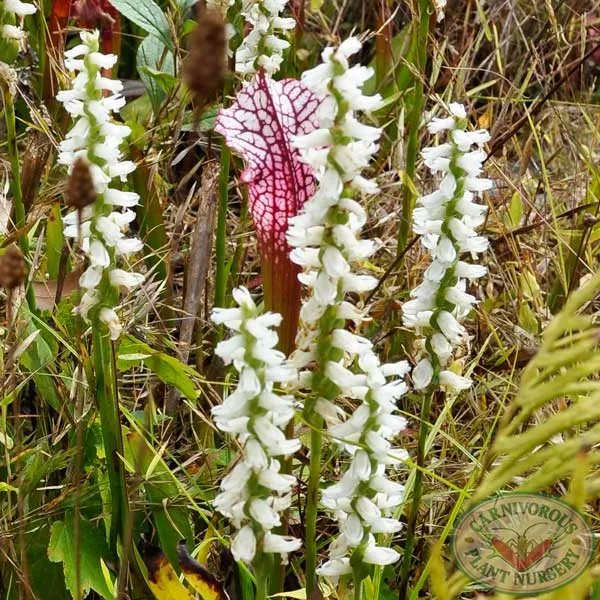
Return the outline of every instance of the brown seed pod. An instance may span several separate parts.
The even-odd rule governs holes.
[[[10,244],[0,257],[0,285],[9,291],[14,289],[23,283],[25,276],[25,261],[22,252],[15,244]]]
[[[197,28],[190,34],[189,43],[189,52],[184,62],[184,79],[193,97],[196,117],[201,108],[214,99],[223,88],[226,69],[227,34],[225,22],[223,16],[218,9],[206,8],[199,12]]]
[[[78,158],[73,165],[72,171],[68,180],[65,199],[67,205],[80,210],[93,203],[96,199],[97,195],[88,163],[82,158]]]

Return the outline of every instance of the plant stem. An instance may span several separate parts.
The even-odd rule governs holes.
[[[2,93],[5,117],[7,145],[12,175],[10,190],[12,195],[15,214],[15,229],[19,231],[25,224],[26,214],[22,194],[20,168],[20,164],[17,144],[16,125],[16,120],[13,97],[8,85],[2,85]],[[28,250],[28,242],[26,234],[19,236],[18,242],[23,254],[27,256]]]
[[[421,414],[421,419],[418,442],[417,469],[413,489],[413,495],[410,516],[408,521],[406,539],[400,581],[400,591],[399,598],[406,598],[409,580],[411,572],[412,554],[415,544],[415,535],[419,509],[422,496],[423,472],[425,461],[425,449],[427,437],[428,436],[432,402],[434,391],[430,391],[425,396]]]
[[[215,306],[223,307],[225,303],[227,275],[226,256],[226,234],[228,199],[228,192],[231,155],[229,149],[223,145],[221,156],[221,170],[219,178],[219,199],[215,250],[216,256],[215,299]]]
[[[360,576],[356,573],[353,573],[354,595],[354,600],[361,600],[362,592],[362,580]]]
[[[424,87],[423,80],[427,57],[427,40],[429,29],[430,16],[429,11],[429,0],[418,0],[419,21],[417,26],[414,30],[412,48],[412,62],[414,69],[414,90],[412,96],[412,105],[408,121],[408,137],[406,155],[406,162],[403,179],[402,214],[399,233],[397,254],[401,255],[408,242],[412,213],[416,199],[414,184],[418,151],[418,136],[424,101]]]
[[[316,586],[317,545],[316,540],[317,509],[318,505],[321,471],[321,461],[323,438],[322,430],[323,426],[323,419],[316,410],[315,406],[316,402],[312,399],[305,408],[305,417],[311,429],[310,452],[310,462],[305,521],[306,561],[306,585],[307,597],[310,598]]]
[[[17,143],[16,124],[16,118],[13,97],[8,84],[0,81],[5,117],[7,146],[11,168],[12,178],[10,188],[12,194],[15,217],[14,227],[16,231],[23,230],[23,232],[18,238],[18,244],[26,259],[29,253],[29,245],[27,235],[25,228],[26,214],[22,192],[20,163]],[[26,296],[27,302],[31,311],[35,313],[36,302],[32,287],[27,286],[26,291]]]
[[[256,568],[256,587],[255,600],[266,600],[268,596],[269,577],[273,560],[271,556],[264,553],[262,553],[255,562]]]
[[[95,376],[96,399],[101,420],[101,424],[111,496],[110,547],[116,557],[117,553],[117,539],[123,540],[124,529],[127,522],[128,504],[125,482],[124,466],[120,457],[124,455],[119,411],[113,346],[106,328],[96,319],[92,326],[93,336],[93,357]]]

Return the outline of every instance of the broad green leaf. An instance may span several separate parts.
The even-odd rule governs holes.
[[[76,543],[74,517],[70,515],[63,521],[53,522],[48,550],[48,557],[53,562],[62,563],[67,588],[73,597],[78,597],[77,590],[76,556],[79,555],[80,579],[81,588],[79,596],[85,595],[91,588],[107,600],[112,600],[113,596],[104,576],[101,561],[110,554],[104,537],[101,531],[93,526],[84,518],[80,518],[79,543]]]
[[[170,35],[170,28],[166,17],[161,8],[152,0],[109,0],[112,5],[124,16],[137,25],[145,31],[162,39],[169,48],[173,47],[172,41]]]
[[[139,70],[156,83],[161,91],[167,95],[171,93],[178,82],[177,78],[172,74],[160,71],[144,66]]]
[[[145,85],[153,107],[156,110],[165,97],[165,93],[169,93],[173,86],[175,81],[175,70],[173,53],[167,47],[161,37],[151,34],[145,38],[139,45],[136,58],[136,65],[141,78]]]
[[[50,527],[45,525],[41,527],[37,527],[26,534],[26,548],[28,563],[30,583],[36,598],[47,600],[65,600],[70,598],[65,586],[63,570],[60,564],[53,563],[49,559],[47,552],[50,536]]]
[[[117,368],[121,371],[128,370],[143,363],[152,372],[162,381],[177,388],[188,400],[196,400],[198,394],[191,376],[199,377],[198,373],[192,368],[175,358],[161,352],[155,351],[148,345],[131,336],[125,336],[119,346],[117,360]]]

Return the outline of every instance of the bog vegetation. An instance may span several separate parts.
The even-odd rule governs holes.
[[[451,532],[466,509],[503,491],[537,492],[558,497],[577,509],[598,532],[600,442],[598,216],[600,201],[598,79],[600,60],[600,2],[447,0],[0,0],[0,598],[8,600],[179,599],[452,599],[508,596],[464,575],[452,554]],[[600,569],[593,558],[578,579],[542,595],[548,599],[600,599]]]

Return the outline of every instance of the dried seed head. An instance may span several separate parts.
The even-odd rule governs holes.
[[[226,26],[221,12],[213,8],[206,8],[199,13],[197,27],[190,35],[189,53],[185,60],[184,67],[184,76],[187,85],[193,95],[196,109],[216,98],[217,94],[223,89],[226,66],[227,39]]]
[[[11,244],[0,257],[0,285],[9,291],[14,289],[23,283],[25,276],[25,261],[22,252],[15,244]]]
[[[66,205],[76,208],[80,210],[94,202],[97,196],[94,184],[88,163],[83,158],[78,158],[74,163],[67,185],[66,196]]]

